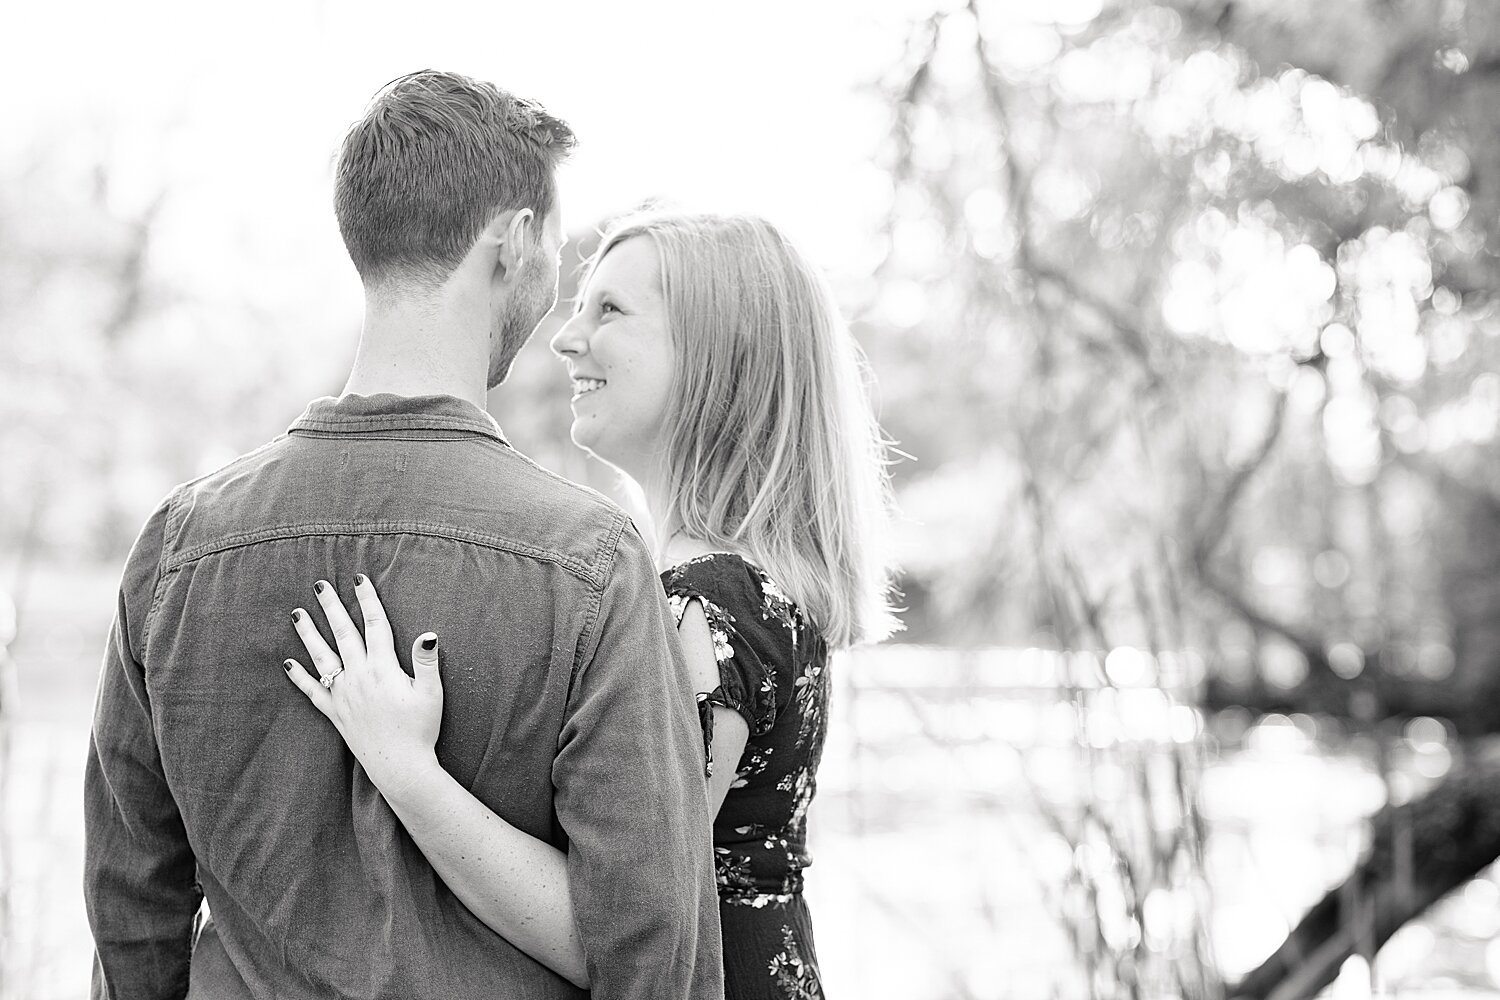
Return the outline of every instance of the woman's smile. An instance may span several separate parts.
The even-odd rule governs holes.
[[[606,381],[602,379],[575,377],[572,380],[573,393],[571,399],[575,401],[602,388],[606,385]]]
[[[572,440],[581,447],[636,479],[649,475],[660,445],[672,388],[675,362],[666,314],[658,251],[650,236],[630,237],[610,249],[594,266],[586,280],[577,309],[552,339],[553,351],[566,362],[571,384]],[[605,387],[616,390],[604,404],[596,401]]]

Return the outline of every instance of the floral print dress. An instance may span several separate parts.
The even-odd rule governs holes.
[[[802,896],[803,870],[811,861],[806,849],[806,818],[825,741],[829,684],[827,643],[805,615],[760,568],[736,555],[715,552],[674,566],[662,573],[662,581],[678,625],[688,604],[700,601],[714,640],[721,686],[701,699],[710,767],[735,766],[737,775],[715,820],[713,836],[723,938],[726,1000],[821,1000],[823,994],[808,911]],[[749,738],[739,762],[713,761],[710,704],[738,711],[749,723]]]

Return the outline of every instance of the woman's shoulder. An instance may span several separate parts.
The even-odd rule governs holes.
[[[760,564],[738,553],[720,551],[699,553],[670,566],[660,575],[667,593],[705,599],[722,608],[764,623],[796,628],[804,625],[800,608]]]
[[[679,589],[696,592],[702,596],[729,599],[742,598],[752,593],[759,595],[760,579],[764,575],[754,563],[737,553],[725,552],[705,552],[680,559],[661,572],[661,580],[669,592]]]

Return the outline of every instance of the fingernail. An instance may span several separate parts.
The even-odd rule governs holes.
[[[421,640],[420,644],[422,649],[429,652],[436,648],[438,641],[437,637],[434,635]]]
[[[367,582],[366,577],[362,574],[356,574],[355,579],[356,586],[364,586]]]
[[[316,582],[314,588],[316,593],[321,594],[325,588],[327,586],[325,582],[321,580]]]
[[[303,613],[301,609],[296,609],[291,614],[291,619],[294,624],[300,623],[301,619]]]
[[[289,673],[293,666],[295,666],[295,661],[288,659],[283,662],[283,667],[285,671]]]

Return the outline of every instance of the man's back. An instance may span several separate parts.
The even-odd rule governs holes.
[[[299,650],[288,611],[313,606],[311,583],[321,577],[339,586],[362,572],[377,583],[400,647],[429,627],[440,633],[446,698],[437,755],[447,770],[503,819],[568,851],[575,909],[597,996],[690,996],[718,984],[719,944],[701,756],[691,692],[648,557],[626,518],[606,501],[544,472],[507,447],[480,410],[452,398],[375,396],[316,402],[286,437],[175,493],[149,523],[127,568],[117,629],[105,667],[88,782],[89,898],[103,975],[118,996],[172,995],[174,977],[187,974],[182,914],[191,915],[193,862],[227,959],[255,997],[572,997],[581,992],[490,933],[437,878],[332,727],[289,682],[277,664]]]

